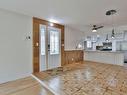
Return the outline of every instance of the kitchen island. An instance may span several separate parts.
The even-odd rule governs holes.
[[[87,61],[91,61],[95,62],[104,63],[118,65],[123,66],[124,64],[124,52],[118,51],[103,51],[93,50],[95,51],[91,50],[85,50],[84,53],[84,60]]]

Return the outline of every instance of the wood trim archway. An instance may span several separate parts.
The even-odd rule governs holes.
[[[33,73],[39,72],[40,71],[39,68],[40,68],[39,61],[40,63],[39,59],[40,61],[39,56],[40,50],[39,52],[40,48],[39,50],[40,46],[40,42],[39,38],[40,40],[39,36],[40,38],[39,34],[40,35],[39,29],[39,25],[42,24],[47,26],[51,26],[50,25],[51,22],[41,19],[34,17],[33,18]],[[59,24],[53,23],[55,25],[53,27],[61,29],[61,64],[63,67],[64,63],[64,26]]]

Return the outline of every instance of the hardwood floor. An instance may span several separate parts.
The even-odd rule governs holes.
[[[39,84],[36,80],[31,77],[27,77],[27,78],[22,79],[6,83],[2,84],[0,84],[0,95],[54,95],[52,93],[43,87],[41,87],[43,86]]]
[[[127,67],[122,67],[120,66],[107,64],[90,62],[78,62],[80,63],[65,65],[67,66],[60,67],[52,70],[44,71],[46,72],[35,73],[35,75],[43,84],[41,84],[36,80],[31,77],[29,77],[11,82],[0,84],[0,95],[53,95],[50,91],[43,87],[46,87],[42,85],[44,84],[45,85],[50,89],[56,93],[58,93],[55,95],[127,95]]]
[[[60,95],[127,95],[127,69],[126,67],[122,67],[120,66],[107,64],[90,62],[85,62],[82,64],[74,64],[70,65],[60,68],[53,70],[49,70],[43,73],[47,74],[45,78],[43,77],[41,80],[41,73],[40,73],[36,76],[46,85],[51,89]]]
[[[127,69],[127,63],[124,63],[124,67],[126,67]]]

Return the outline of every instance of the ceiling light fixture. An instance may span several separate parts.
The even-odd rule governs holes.
[[[53,26],[55,25],[52,23],[50,23],[51,28]]]
[[[49,22],[56,23],[58,23],[58,21],[54,19],[49,19]]]
[[[108,16],[112,16],[112,29],[113,27],[111,37],[114,38],[115,38],[115,34],[114,25],[113,15],[116,14],[117,11],[115,10],[110,10],[106,12],[107,17]]]
[[[97,27],[98,26],[94,25],[93,26],[92,32],[97,32]]]
[[[97,32],[97,29],[93,29],[92,32]]]

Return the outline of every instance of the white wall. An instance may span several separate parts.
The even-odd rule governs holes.
[[[25,40],[25,36],[30,35],[31,35],[32,31],[32,19],[31,17],[18,14],[10,12],[0,9],[0,83],[1,83],[13,80],[20,78],[22,78],[28,76],[32,73],[32,40]]]
[[[78,43],[79,44],[81,42],[85,35],[83,32],[77,30],[67,26],[65,26],[65,40],[64,38],[65,42],[65,50],[75,50]]]

